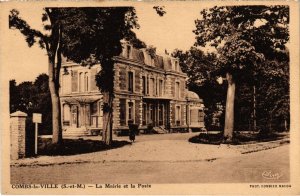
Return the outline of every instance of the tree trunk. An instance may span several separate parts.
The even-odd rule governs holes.
[[[113,97],[111,93],[107,92],[103,92],[103,127],[102,138],[103,142],[107,145],[111,145],[112,139],[112,117]]]
[[[228,86],[226,104],[225,118],[224,137],[224,142],[228,142],[232,141],[234,125],[234,108],[235,90],[235,82],[231,73],[226,73],[226,77],[228,82]]]
[[[59,81],[59,79],[55,79],[54,73],[55,67],[55,58],[51,57],[49,57],[48,62],[49,86],[49,88],[51,96],[52,106],[52,128],[53,132],[52,143],[55,144],[61,144],[62,142],[62,136],[61,117],[61,112],[59,94],[59,89],[56,88],[60,85],[56,85]]]

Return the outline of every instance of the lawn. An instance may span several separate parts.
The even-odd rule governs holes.
[[[251,143],[260,142],[264,142],[278,140],[285,138],[289,134],[286,132],[271,132],[267,133],[255,132],[246,131],[242,132],[235,132],[233,138],[232,142],[229,144],[238,145]],[[198,135],[194,136],[189,139],[189,142],[194,143],[214,144],[217,145],[221,144],[223,141],[223,133],[221,132],[216,132],[212,133],[208,132],[209,133],[201,133]]]
[[[112,141],[111,147],[106,145],[101,141],[97,140],[70,139],[63,139],[63,144],[61,145],[52,144],[52,139],[50,138],[39,138],[38,151],[39,155],[49,155],[53,156],[58,155],[71,155],[87,153],[101,151],[122,147],[131,143],[127,141]]]

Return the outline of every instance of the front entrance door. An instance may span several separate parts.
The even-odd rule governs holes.
[[[159,101],[154,100],[156,101],[151,100],[151,104],[150,101],[144,102],[143,107],[143,125],[146,125],[151,124],[154,126],[166,126],[168,123],[168,111],[167,107],[168,103],[167,102]]]
[[[155,121],[156,117],[156,109],[155,104],[150,104],[150,115],[149,122],[154,126],[156,126],[156,119]]]

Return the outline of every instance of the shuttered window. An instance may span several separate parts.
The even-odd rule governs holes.
[[[129,92],[133,92],[133,72],[128,72],[128,90]]]
[[[74,70],[76,71],[73,71],[72,78],[72,92],[78,92],[78,71]]]
[[[121,126],[125,126],[126,124],[126,99],[120,99],[120,124]]]

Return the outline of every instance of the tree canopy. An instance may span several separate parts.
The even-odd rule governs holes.
[[[61,115],[59,95],[59,80],[61,64],[61,56],[63,55],[75,62],[85,65],[92,65],[100,63],[102,68],[100,72],[97,76],[97,83],[101,90],[107,98],[103,100],[109,104],[104,103],[104,116],[109,113],[109,122],[111,122],[111,104],[113,97],[113,57],[120,54],[122,50],[121,40],[125,39],[133,42],[141,47],[144,43],[137,39],[135,33],[131,31],[134,28],[139,28],[136,13],[134,7],[102,7],[70,8],[47,7],[41,19],[43,22],[48,21],[44,26],[46,33],[31,28],[29,24],[19,16],[18,10],[11,10],[9,18],[9,24],[10,28],[19,30],[24,35],[29,47],[37,42],[42,49],[46,49],[48,55],[49,85],[52,103],[53,135],[53,143],[61,143],[62,139],[61,119]],[[105,126],[103,133],[107,132]],[[105,121],[104,125],[110,124]],[[111,142],[107,140],[107,145]]]
[[[223,76],[227,73],[233,74],[233,79],[237,84],[237,94],[235,101],[238,107],[235,108],[235,115],[241,120],[241,114],[245,115],[247,119],[253,119],[253,110],[257,109],[257,116],[260,120],[260,126],[265,128],[264,124],[270,124],[275,117],[289,119],[289,59],[288,50],[286,46],[289,40],[289,6],[272,5],[270,6],[216,6],[211,8],[205,9],[200,12],[202,18],[195,21],[196,28],[194,31],[196,40],[195,46],[207,46],[216,47],[217,53],[216,64],[211,63],[216,69],[216,73]],[[257,90],[253,92],[255,86]]]

